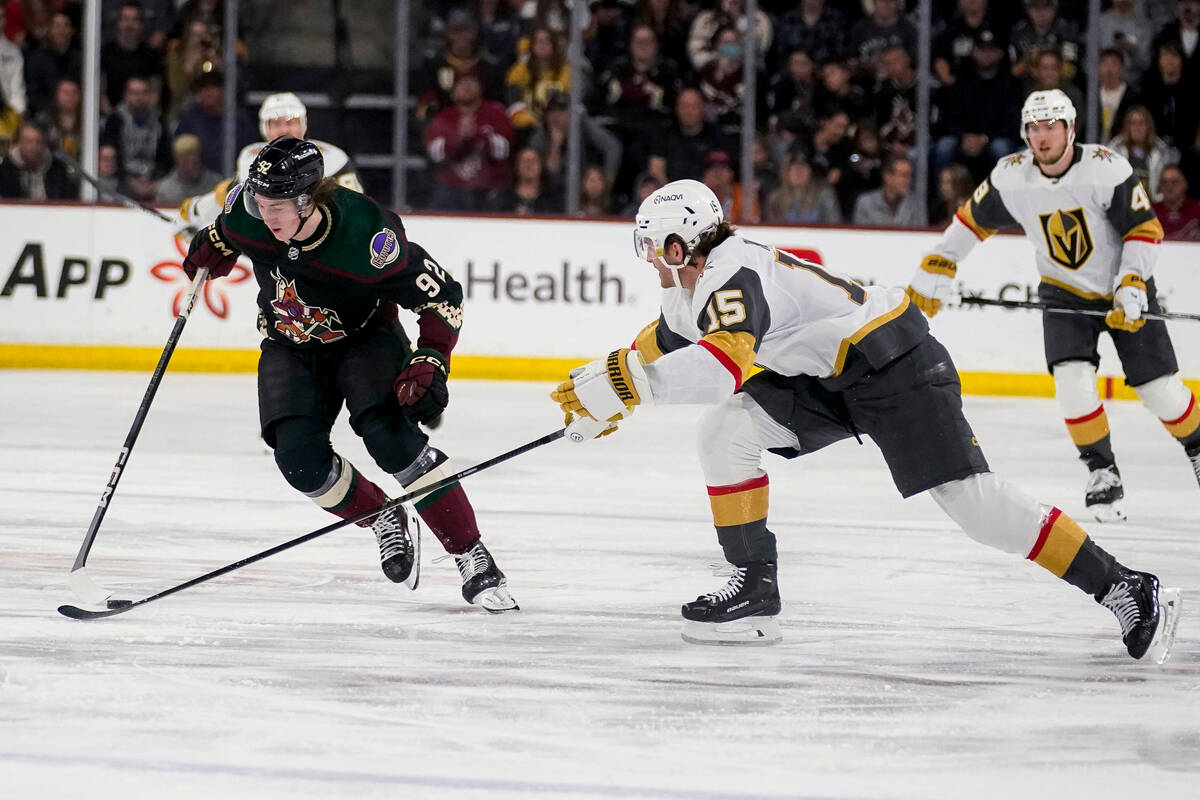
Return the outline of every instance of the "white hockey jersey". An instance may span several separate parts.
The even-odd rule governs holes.
[[[919,343],[929,330],[925,319],[900,288],[861,285],[848,278],[786,252],[734,235],[712,250],[693,294],[680,289],[665,289],[660,319],[643,329],[634,344],[646,361],[655,402],[709,402],[738,388],[756,365],[784,376],[807,375],[821,379],[829,389],[839,389],[871,370],[881,368]]]
[[[223,180],[210,192],[185,199],[178,210],[183,225],[199,228],[210,224],[222,211],[226,197],[231,187],[242,180],[248,174],[253,161],[268,142],[256,142],[242,148],[238,156],[235,176]],[[363,189],[356,171],[347,153],[337,146],[318,140],[309,140],[317,146],[323,157],[325,175],[335,177],[339,185],[361,193]]]
[[[1035,250],[1037,267],[1042,282],[1089,300],[1111,298],[1117,277],[1131,272],[1145,279],[1150,279],[1164,231],[1151,206],[1150,197],[1125,158],[1099,145],[1074,145],[1074,160],[1065,173],[1055,178],[1044,176],[1028,149],[1000,159],[988,177],[960,209],[932,253],[959,262],[980,242],[1000,229],[1020,226]]]

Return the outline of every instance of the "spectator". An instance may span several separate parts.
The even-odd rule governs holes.
[[[641,0],[637,13],[636,20],[653,28],[658,40],[660,52],[678,66],[682,77],[683,72],[690,69],[690,60],[687,49],[687,42],[690,29],[700,10],[700,0]]]
[[[875,118],[886,150],[904,155],[916,144],[916,89],[917,75],[907,51],[899,45],[890,45],[884,48],[881,58],[886,76],[875,85],[871,97]]]
[[[1012,137],[1020,128],[1019,110],[1024,98],[1016,79],[1003,67],[1004,52],[992,31],[983,29],[978,32],[972,55],[972,66],[962,72],[959,80],[946,90],[941,110],[945,133],[936,140],[932,162],[934,172],[939,173],[953,162],[964,163],[978,182],[982,180],[1000,158],[1019,149],[1018,141]]]
[[[103,98],[107,103],[107,108],[113,108],[122,102],[126,86],[131,77],[137,76],[146,80],[155,94],[159,94],[163,87],[164,67],[161,55],[146,42],[142,4],[131,0],[126,0],[119,9],[115,25],[114,38],[101,47],[100,62],[106,88]]]
[[[505,70],[510,67],[516,58],[517,44],[520,34],[520,19],[513,6],[502,0],[476,0],[474,14],[479,26],[478,42],[484,51],[489,54],[499,70]]]
[[[1009,52],[1014,75],[1024,77],[1035,71],[1040,54],[1046,51],[1054,51],[1058,53],[1062,62],[1062,73],[1065,80],[1072,80],[1076,74],[1079,57],[1079,44],[1083,38],[1077,23],[1058,17],[1058,0],[1025,0],[1027,16],[1015,25],[1011,34]],[[1081,119],[1086,117],[1077,103]]]
[[[628,55],[620,58],[600,76],[597,108],[603,107],[606,113],[613,115],[618,132],[626,144],[637,134],[665,129],[670,124],[670,114],[680,87],[678,67],[673,61],[660,55],[657,35],[652,27],[643,23],[633,25],[629,40]]]
[[[789,55],[786,62],[786,70],[772,79],[765,97],[769,129],[774,130],[786,129],[792,136],[802,135],[812,130],[816,122],[815,102],[817,94],[817,83],[814,63],[808,53],[802,50],[796,50]]]
[[[584,58],[592,64],[609,64],[626,54],[632,24],[632,8],[635,4],[634,0],[589,0],[590,18],[583,33],[584,45]]]
[[[794,153],[781,170],[779,188],[771,195],[767,205],[767,222],[803,225],[837,224],[843,221],[837,198],[833,190],[821,177],[816,175],[802,154]]]
[[[194,2],[182,3],[177,0],[139,0],[147,44],[157,52],[163,52],[176,21],[176,7],[182,5],[186,7],[198,5]],[[102,38],[106,39],[111,38],[118,24],[121,10],[127,3],[122,0],[101,0],[102,6],[101,28]],[[201,5],[210,7],[212,11],[219,12],[220,0],[203,0]],[[219,17],[208,21],[219,23]]]
[[[882,183],[883,148],[878,130],[870,123],[863,123],[856,126],[852,149],[836,187],[839,201],[841,216],[846,219],[851,216],[855,201],[861,193],[879,188]]]
[[[938,200],[933,218],[935,227],[943,228],[950,224],[958,210],[972,195],[976,181],[966,167],[960,164],[952,164],[938,172]]]
[[[1189,196],[1196,198],[1200,193],[1200,129],[1198,129],[1193,138],[1191,146],[1181,149],[1181,155],[1179,165],[1187,179]]]
[[[100,140],[114,146],[117,150],[122,178],[132,190],[135,199],[151,203],[156,193],[156,181],[170,169],[171,161],[169,138],[149,80],[142,76],[131,76],[127,81],[122,101],[107,118],[102,129]]]
[[[852,119],[859,119],[869,115],[870,104],[864,89],[852,80],[853,74],[848,62],[840,59],[831,59],[820,66],[820,84],[816,90],[814,98],[814,109],[818,118],[826,117],[835,110],[845,111]]]
[[[889,227],[921,227],[926,225],[927,216],[923,200],[915,196],[911,191],[913,168],[907,157],[893,155],[888,158],[883,168],[883,184],[880,189],[862,194],[856,201],[853,216],[853,224]]]
[[[1178,163],[1179,152],[1166,144],[1157,134],[1152,116],[1145,107],[1137,105],[1130,108],[1124,119],[1119,136],[1108,143],[1110,147],[1129,161],[1136,176],[1146,188],[1153,203],[1162,199],[1159,183],[1163,168],[1168,164]]]
[[[797,0],[795,8],[783,15],[778,26],[775,41],[776,63],[783,61],[799,50],[807,53],[813,61],[819,62],[842,56],[846,50],[848,29],[845,15],[840,9],[831,7],[825,0]]]
[[[761,214],[756,192],[750,204],[745,203],[741,184],[735,180],[735,173],[730,155],[722,150],[714,150],[708,154],[702,181],[715,194],[722,205],[725,219],[729,221],[754,224],[761,221]]]
[[[933,72],[943,86],[952,85],[963,69],[972,67],[972,56],[979,33],[986,30],[991,32],[1000,47],[1007,48],[1007,42],[998,36],[998,29],[990,15],[988,0],[958,0],[957,12],[935,37],[933,44]]]
[[[553,94],[547,99],[541,124],[529,138],[528,144],[536,149],[544,156],[547,175],[554,181],[565,183],[567,144],[570,123],[569,98],[563,94]],[[622,147],[619,139],[596,121],[584,115],[581,119],[582,156],[580,164],[600,163],[610,175],[615,174],[621,165]]]
[[[62,151],[76,159],[80,159],[83,141],[82,118],[82,93],[79,85],[73,77],[65,77],[60,79],[56,87],[52,104],[37,115],[36,120],[46,134],[48,146],[55,152]]]
[[[703,11],[696,16],[689,33],[687,45],[689,59],[693,69],[699,73],[719,56],[717,34],[722,28],[738,29],[739,23],[745,16],[745,0],[718,0],[715,8]],[[760,69],[772,43],[773,32],[770,17],[760,8],[755,18],[755,36]]]
[[[590,165],[582,172],[580,183],[580,198],[578,216],[587,217],[600,217],[612,215],[612,200],[610,190],[610,181],[607,173],[604,168],[597,165]]]
[[[534,29],[530,38],[530,51],[527,60],[514,64],[507,75],[507,87],[509,110],[514,126],[519,129],[530,129],[540,123],[547,99],[553,94],[568,94],[570,84],[570,68],[566,61],[562,40],[548,27],[542,26]]]
[[[1041,90],[1059,89],[1067,95],[1077,110],[1078,120],[1082,121],[1087,119],[1084,97],[1079,87],[1067,78],[1064,62],[1058,50],[1052,49],[1038,51],[1033,61],[1033,68],[1029,75],[1030,79],[1025,90],[1026,94]]]
[[[484,99],[480,80],[468,72],[457,79],[452,94],[453,105],[435,116],[425,134],[424,141],[430,160],[437,168],[436,183],[431,201],[433,208],[454,211],[472,211],[484,209],[495,204],[495,197],[508,183],[508,160],[513,141],[513,128],[503,106],[496,102]]]
[[[24,71],[24,58],[20,48],[4,36],[0,35],[0,100],[22,116],[27,108],[27,101]],[[2,28],[6,18],[6,11],[4,5],[0,4],[0,28]]]
[[[39,200],[72,200],[78,198],[78,186],[65,165],[49,151],[44,133],[34,122],[23,122],[18,131],[16,142],[8,154],[0,163],[0,198]]]
[[[180,113],[175,130],[176,135],[187,133],[194,134],[202,144],[202,163],[206,169],[227,174],[224,162],[224,124],[225,102],[223,75],[217,71],[199,74],[193,86],[194,101]],[[234,152],[256,140],[254,125],[239,106],[235,127]]]
[[[734,129],[739,125],[744,86],[742,40],[740,35],[734,28],[721,28],[715,36],[717,57],[709,61],[700,72],[699,88],[705,99],[705,119],[715,121],[726,129]]]
[[[705,160],[710,151],[721,147],[721,138],[714,127],[705,122],[703,98],[698,89],[688,88],[680,92],[675,105],[675,122],[665,135],[650,143],[650,156],[647,161],[648,169],[665,182],[682,179],[701,179],[705,168]]]
[[[911,62],[916,53],[917,31],[903,16],[899,0],[875,0],[874,8],[869,16],[855,23],[850,32],[849,47],[857,62],[857,71],[867,79],[887,80],[887,70],[883,57],[886,50],[893,47],[901,48]]]
[[[1187,195],[1188,182],[1182,170],[1177,165],[1166,165],[1162,171],[1160,183],[1163,198],[1154,204],[1153,208],[1163,227],[1165,239],[1171,241],[1200,241],[1200,202]]]
[[[1112,7],[1100,15],[1098,22],[1100,48],[1114,48],[1122,54],[1132,79],[1137,82],[1149,65],[1151,54],[1151,47],[1154,31],[1149,20],[1141,9],[1139,0],[1113,0]]]
[[[1098,65],[1098,72],[1100,115],[1099,121],[1100,127],[1099,141],[1108,141],[1116,135],[1129,108],[1139,102],[1125,78],[1125,57],[1123,52],[1116,48],[1107,48],[1100,53]]]
[[[533,214],[559,214],[565,210],[565,202],[561,186],[550,180],[546,174],[542,156],[537,150],[531,147],[525,147],[518,151],[515,160],[515,174],[513,184],[495,197],[493,206],[494,210],[512,213],[522,216]]]
[[[621,210],[619,215],[623,218],[631,218],[636,215],[643,201],[664,184],[658,177],[649,172],[645,171],[636,176],[633,182],[633,195],[629,203]]]
[[[69,77],[78,82],[82,75],[81,52],[75,42],[75,29],[70,15],[63,11],[57,11],[52,15],[46,37],[42,42],[26,50],[24,72],[29,109],[37,113],[50,107],[56,86],[62,78]]]
[[[834,110],[827,116],[819,120],[817,128],[809,140],[800,145],[800,150],[817,173],[832,186],[837,187],[849,162],[851,148],[847,138],[850,127],[850,119],[844,111]]]
[[[22,116],[9,106],[0,92],[0,158],[6,157],[16,139],[18,129],[22,121]]]
[[[485,99],[495,101],[504,100],[504,89],[499,62],[479,44],[477,22],[468,11],[460,9],[451,13],[446,22],[445,49],[425,61],[414,81],[415,93],[418,99],[417,115],[420,120],[429,119],[451,104],[451,93],[457,79],[464,74],[473,74],[479,79]]]
[[[131,196],[130,189],[121,174],[117,150],[113,145],[101,143],[98,148],[97,177],[101,190],[110,193],[116,192],[126,196]]]
[[[187,133],[176,136],[172,146],[174,167],[159,183],[155,200],[159,204],[177,206],[190,197],[208,192],[224,177],[222,173],[211,170],[205,167],[201,158],[201,141],[197,136]]]
[[[195,19],[186,25],[182,38],[173,38],[168,41],[164,61],[166,81],[171,102],[167,113],[174,120],[188,103],[197,80],[201,75],[222,70],[219,38],[210,24],[202,19]]]
[[[1155,68],[1150,70],[1142,87],[1142,100],[1153,116],[1159,135],[1170,145],[1177,146],[1191,142],[1197,130],[1197,123],[1200,118],[1196,105],[1196,86],[1194,81],[1184,78],[1184,61],[1180,44],[1170,39],[1158,44]]]
[[[753,175],[760,204],[779,187],[779,166],[775,163],[771,150],[770,138],[761,132],[754,137],[751,150]]]
[[[1176,4],[1176,19],[1161,30],[1154,41],[1154,47],[1157,51],[1161,45],[1168,42],[1176,44],[1183,62],[1183,69],[1190,79],[1200,78],[1200,56],[1198,52],[1200,40],[1200,0],[1179,0]]]

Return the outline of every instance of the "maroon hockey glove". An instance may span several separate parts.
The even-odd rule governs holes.
[[[415,351],[411,359],[395,380],[394,389],[401,408],[412,418],[418,422],[428,422],[437,418],[448,405],[447,372],[444,357],[435,350],[423,348]]]
[[[237,261],[239,253],[226,243],[215,222],[200,230],[193,238],[182,266],[189,279],[194,279],[197,271],[203,267],[209,268],[209,279],[224,277],[229,275]]]

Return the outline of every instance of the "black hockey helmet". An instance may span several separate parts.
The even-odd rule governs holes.
[[[298,210],[303,218],[310,196],[310,191],[324,176],[323,156],[316,145],[307,140],[285,135],[272,140],[256,155],[244,180],[247,208],[254,216],[262,218],[254,198],[287,199],[296,199]]]

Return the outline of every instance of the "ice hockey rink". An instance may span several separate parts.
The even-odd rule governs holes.
[[[4,412],[0,417],[0,781],[3,797],[572,798],[939,798],[1196,797],[1200,771],[1200,492],[1180,449],[1145,410],[1129,402],[1107,404],[1127,492],[1128,524],[1085,527],[1121,560],[1184,589],[1184,613],[1172,659],[1162,668],[1127,658],[1112,614],[1036,566],[967,540],[925,496],[901,501],[874,445],[845,442],[795,462],[771,457],[771,526],[779,538],[784,641],[775,647],[702,647],[680,640],[679,604],[725,583],[708,568],[720,559],[694,449],[697,408],[641,408],[616,436],[583,445],[557,441],[465,480],[487,543],[508,577],[522,612],[494,617],[462,603],[454,564],[427,535],[421,584],[414,594],[382,577],[371,533],[353,526],[117,617],[81,623],[58,615],[56,606],[75,600],[67,574],[149,378],[143,373],[0,371]],[[147,595],[327,524],[331,518],[287,487],[258,441],[254,377],[167,374],[88,561],[94,579],[127,598]],[[994,469],[1033,494],[1081,517],[1084,478],[1053,401],[968,397],[965,406]],[[561,426],[546,384],[451,381],[452,403],[435,441],[465,467],[537,438]],[[369,476],[387,483],[342,419],[334,443]]]

